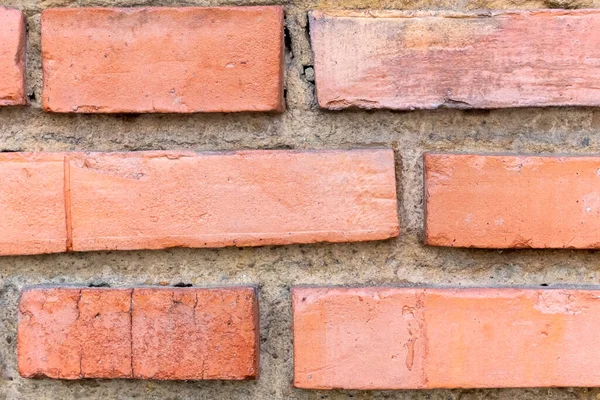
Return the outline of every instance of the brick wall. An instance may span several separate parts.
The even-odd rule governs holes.
[[[600,359],[596,320],[600,317],[598,257],[600,220],[600,17],[595,0],[506,2],[309,1],[81,2],[11,0],[0,11],[0,237],[0,399],[197,399],[595,399],[600,397]]]

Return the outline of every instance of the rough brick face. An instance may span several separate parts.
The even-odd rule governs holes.
[[[600,291],[592,290],[476,289],[355,288],[293,288],[294,325],[294,349],[295,387],[315,389],[392,389],[590,386],[600,386],[600,350],[589,343],[595,343],[597,334],[594,327],[600,312]]]
[[[131,289],[82,289],[79,303],[79,314],[77,330],[80,339],[81,353],[81,378],[129,378],[132,374],[131,311]]]
[[[497,156],[446,154],[426,154],[424,158],[426,206],[425,242],[430,245],[445,246],[495,248],[600,248],[600,157],[513,156]]]
[[[36,377],[43,376],[60,379],[101,378],[124,378],[131,377],[131,341],[130,314],[131,290],[120,290],[53,288],[49,289],[33,289],[23,292],[19,307],[19,332],[18,337],[19,371],[23,377]]]
[[[226,289],[98,289],[56,288],[27,290],[23,292],[19,306],[18,355],[19,371],[22,377],[46,377],[60,379],[102,378],[122,378],[186,380],[217,379],[237,380],[253,378],[258,375],[258,307],[254,288],[246,287]]]
[[[248,246],[299,243],[356,241],[386,239],[398,235],[394,158],[392,150],[357,150],[353,151],[247,151],[235,153],[191,153],[157,152],[94,154],[74,158],[70,163],[73,250],[78,251],[128,249],[153,249],[173,247],[201,247]]]
[[[25,73],[26,51],[26,25],[25,18],[22,12],[18,10],[10,9],[0,6],[0,106],[17,105],[23,105],[27,104],[27,99],[25,93]]]
[[[20,255],[62,252],[66,251],[66,223],[64,197],[64,155],[59,154],[33,153],[5,153],[0,155],[0,235],[0,255]]]
[[[490,11],[482,13],[370,11],[362,12],[340,11],[311,13],[310,22],[311,39],[315,58],[316,85],[319,104],[328,109],[340,109],[349,107],[402,109],[461,108],[495,108],[533,106],[600,105],[600,89],[597,84],[600,80],[600,13],[596,10],[567,11],[563,10],[515,11]]]
[[[258,306],[253,288],[233,288],[231,289],[136,289],[133,298],[133,346],[135,378],[164,380],[165,379],[188,380],[213,379],[244,379],[253,378],[258,375]]]
[[[46,376],[51,378],[68,379],[76,379],[81,377],[80,350],[80,344],[71,329],[78,319],[78,302],[81,291],[80,289],[49,289],[45,290],[31,290],[23,292],[19,306],[18,354],[20,375],[24,377],[35,377]]]
[[[42,44],[44,77],[43,106],[46,111],[95,113],[198,112],[269,111],[283,111],[283,9],[277,6],[268,7],[91,9],[87,8],[48,9],[42,13]]]

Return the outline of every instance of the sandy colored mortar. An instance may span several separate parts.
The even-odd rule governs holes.
[[[280,247],[208,249],[177,249],[162,251],[105,252],[0,258],[0,399],[156,399],[167,400],[200,399],[420,399],[427,400],[526,399],[600,399],[600,389],[529,389],[379,392],[316,392],[292,389],[291,284],[341,285],[416,284],[469,286],[598,284],[600,277],[600,252],[567,250],[476,250],[424,247],[422,243],[423,215],[422,152],[431,151],[600,154],[600,108],[564,108],[481,111],[440,110],[412,112],[362,111],[322,112],[315,108],[314,87],[305,77],[312,76],[312,56],[308,45],[306,11],[315,8],[375,8],[468,10],[485,7],[496,8],[600,7],[600,0],[493,1],[431,0],[406,1],[344,0],[292,0],[285,2],[252,1],[133,1],[3,0],[3,4],[25,9],[29,25],[28,87],[32,108],[0,109],[0,149],[8,151],[123,150],[161,149],[224,150],[263,148],[323,149],[390,146],[396,149],[401,238],[382,242],[347,244],[301,245]],[[40,109],[41,85],[39,22],[41,9],[60,6],[231,5],[240,4],[285,4],[291,45],[286,54],[287,112],[282,114],[100,116],[44,114]],[[17,374],[16,357],[17,303],[20,289],[36,284],[110,284],[113,288],[158,283],[199,285],[260,284],[261,325],[261,378],[254,382],[171,382],[95,380],[72,382],[21,379]]]

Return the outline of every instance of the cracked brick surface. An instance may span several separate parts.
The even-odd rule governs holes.
[[[81,377],[81,348],[77,336],[77,330],[72,328],[76,325],[79,315],[78,305],[81,289],[46,289],[44,290],[29,290],[22,293],[19,308],[19,327],[18,338],[19,372],[22,377],[37,377],[44,376],[61,379],[76,379]]]
[[[29,377],[47,376],[51,378],[68,379],[93,378],[124,378],[131,377],[131,317],[130,312],[131,290],[115,289],[74,289],[53,288],[25,290],[22,295],[19,308],[20,320],[18,341],[19,363],[19,371],[22,376]]]
[[[258,373],[258,309],[255,290],[249,287],[226,289],[172,289],[160,288],[138,289],[70,288],[50,288],[28,289],[23,292],[19,306],[18,355],[19,372],[22,377],[46,377],[58,379],[107,378],[123,378],[189,380],[216,379],[237,380],[255,378]]]

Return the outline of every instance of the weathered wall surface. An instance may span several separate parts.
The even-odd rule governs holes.
[[[537,389],[402,391],[392,392],[308,391],[292,388],[291,286],[296,284],[339,285],[531,286],[596,285],[600,278],[600,255],[599,251],[565,250],[475,250],[429,247],[423,246],[423,185],[422,152],[427,151],[599,154],[600,150],[600,110],[591,108],[534,108],[481,111],[440,110],[401,112],[377,111],[324,112],[316,107],[306,11],[313,9],[339,8],[430,9],[467,10],[481,8],[571,8],[600,7],[600,0],[488,1],[423,0],[417,1],[374,0],[206,1],[130,1],[2,0],[3,5],[23,9],[29,21],[27,94],[31,100],[30,108],[4,108],[0,110],[0,151],[129,151],[153,149],[226,150],[249,149],[318,149],[394,147],[396,154],[401,237],[383,242],[285,246],[279,247],[208,249],[175,249],[159,251],[98,252],[0,258],[0,399],[335,399],[598,399],[599,389]],[[286,12],[286,113],[280,114],[149,115],[61,115],[44,113],[41,109],[40,12],[47,7],[106,6],[196,6],[284,4]],[[162,284],[188,283],[199,286],[245,284],[260,284],[261,379],[251,382],[164,382],[116,380],[88,380],[72,382],[20,379],[16,363],[17,302],[21,288],[41,284],[109,285],[116,287]]]

